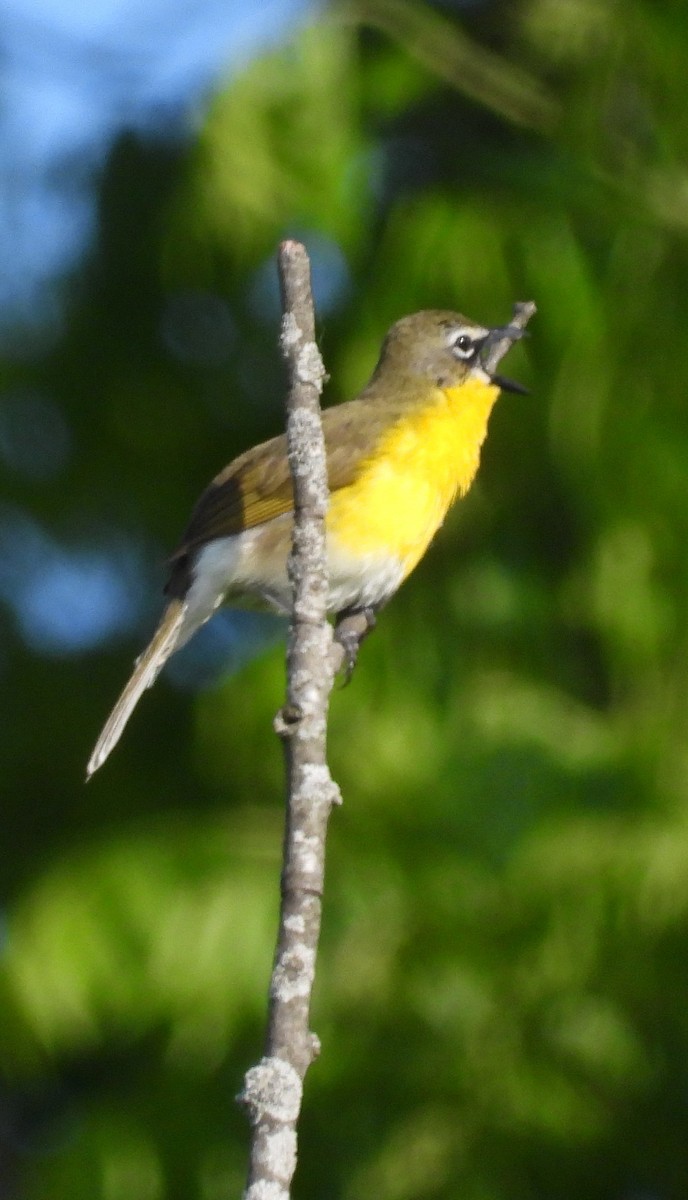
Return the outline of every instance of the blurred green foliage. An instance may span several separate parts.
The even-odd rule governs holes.
[[[434,9],[406,0],[362,0],[333,7],[276,53],[251,64],[216,97],[191,151],[123,138],[102,181],[100,241],[79,280],[65,281],[66,334],[48,355],[2,365],[4,386],[43,388],[60,407],[73,445],[67,468],[42,482],[6,473],[7,513],[25,514],[69,547],[127,546],[142,640],[152,621],[161,565],[202,485],[234,453],[280,428],[282,397],[271,261],[280,236],[298,234],[313,248],[321,340],[335,400],[350,396],[368,375],[387,324],[414,308],[449,306],[485,322],[503,322],[516,298],[537,300],[531,339],[509,357],[509,372],[532,387],[529,398],[502,397],[493,417],[479,480],[366,645],[352,686],[333,696],[330,757],[346,803],[332,819],[323,941],[313,1022],[324,1048],[307,1081],[296,1195],[351,1200],[683,1200],[688,1193],[688,653],[688,298],[688,177],[685,102],[688,24],[677,0],[531,0]],[[260,1050],[278,895],[282,775],[271,719],[284,691],[279,647],[194,699],[162,682],[143,703],[112,760],[87,789],[81,775],[92,742],[138,647],[132,633],[89,653],[55,656],[24,643],[20,611],[3,608],[2,875],[7,924],[1,963],[2,1194],[36,1200],[220,1200],[241,1191],[247,1131],[232,1099]]]

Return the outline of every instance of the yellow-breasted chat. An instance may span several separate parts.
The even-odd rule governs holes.
[[[489,329],[453,312],[430,310],[403,317],[389,329],[371,380],[355,399],[323,410],[330,499],[326,520],[327,563],[329,580],[328,612],[338,616],[364,610],[372,615],[388,601],[422,557],[453,501],[467,492],[477,471],[488,418],[501,389],[520,392],[526,390],[494,373],[499,360],[524,331],[517,323]],[[284,434],[246,451],[219,473],[199,499],[171,563],[166,591],[169,601],[153,638],[139,659],[98,740],[87,767],[88,777],[100,767],[113,749],[143,691],[152,685],[164,664],[224,602],[233,607],[261,607],[288,614],[291,606],[291,589],[286,567],[291,544],[293,496]]]

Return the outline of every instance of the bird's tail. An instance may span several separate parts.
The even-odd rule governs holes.
[[[103,764],[119,740],[135,706],[144,690],[152,686],[164,664],[179,642],[187,607],[182,601],[173,600],[168,606],[150,643],[137,660],[132,675],[115,705],[98,739],[86,769],[87,780]]]

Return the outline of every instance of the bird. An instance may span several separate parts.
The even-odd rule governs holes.
[[[525,387],[494,372],[501,357],[525,333],[522,325],[482,326],[454,311],[424,310],[398,319],[387,332],[371,379],[355,399],[325,408],[322,414],[330,495],[325,524],[329,589],[327,611],[338,619],[363,611],[371,622],[420,561],[455,499],[466,495],[475,477],[491,411],[501,390],[525,394]],[[166,605],[159,624],[105,724],[87,765],[87,779],[103,764],[115,746],[143,692],[152,685],[171,654],[180,649],[222,604],[290,613],[293,591],[286,572],[293,524],[293,491],[284,433],[239,455],[213,479],[198,501],[170,563]]]

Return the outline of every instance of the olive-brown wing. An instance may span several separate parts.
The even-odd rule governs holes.
[[[172,574],[166,591],[175,596],[184,595],[189,583],[189,565],[196,550],[213,540],[234,535],[293,510],[293,493],[284,434],[253,448],[237,458],[216,476],[197,502],[179,545],[171,557]],[[351,483],[356,476],[360,463],[372,450],[390,420],[390,412],[378,410],[363,396],[356,400],[325,410],[322,415],[327,455],[329,488],[334,491]]]

